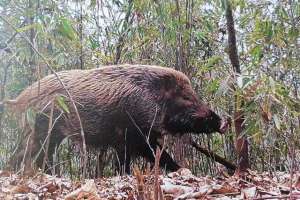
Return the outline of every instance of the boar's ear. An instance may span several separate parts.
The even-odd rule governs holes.
[[[159,77],[155,80],[154,85],[156,91],[159,92],[159,96],[162,98],[170,98],[175,91],[176,91],[177,83],[176,78],[174,76],[167,74],[168,75],[163,75]]]

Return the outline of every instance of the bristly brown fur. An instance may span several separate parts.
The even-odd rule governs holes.
[[[81,100],[85,98],[90,99],[91,97],[96,98],[102,101],[110,101],[115,98],[124,98],[119,95],[130,95],[130,91],[138,91],[142,85],[148,84],[147,81],[158,80],[165,76],[173,76],[178,83],[183,86],[186,85],[190,85],[189,79],[181,72],[169,68],[156,66],[132,65],[120,65],[116,66],[108,66],[97,69],[87,70],[77,70],[63,71],[58,73],[60,78],[74,97],[75,100]],[[56,79],[56,78],[53,74],[42,79],[26,89],[16,98],[14,105],[16,107],[17,111],[24,112],[27,108],[32,106],[36,108],[41,109],[57,95],[65,94],[65,91]],[[151,70],[147,69],[150,67]]]
[[[159,145],[157,139],[165,133],[173,134],[190,132],[207,133],[219,130],[220,118],[198,99],[187,76],[180,72],[172,69],[157,66],[135,65],[118,65],[89,70],[75,70],[59,72],[58,75],[72,96],[77,105],[85,133],[87,146],[104,148],[110,146],[116,149],[120,162],[126,166],[126,171],[129,172],[130,156],[142,156],[154,162],[153,150]],[[39,145],[45,138],[47,132],[48,118],[43,113],[49,114],[51,102],[59,96],[67,94],[54,75],[49,75],[27,88],[13,101],[14,109],[19,112],[23,112],[30,107],[39,112],[36,118],[35,131],[36,133],[32,139],[35,144],[33,154],[38,153]],[[68,113],[57,104],[54,111],[54,117],[59,117],[62,111],[66,112],[57,120],[53,129],[49,149],[49,154],[53,153],[55,147],[68,135],[75,142],[80,142],[78,119],[69,101],[65,97],[65,102],[68,107]],[[164,150],[161,156],[161,165],[170,170],[175,170],[180,168]],[[151,130],[149,141],[145,140]]]

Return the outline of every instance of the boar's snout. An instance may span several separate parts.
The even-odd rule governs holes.
[[[196,129],[199,132],[208,133],[219,132],[220,134],[224,134],[227,130],[229,126],[229,120],[225,118],[222,118],[217,114],[213,111],[206,107],[201,107],[200,111],[198,115],[199,119],[197,125],[198,125]]]
[[[223,118],[221,121],[220,126],[218,132],[222,134],[224,134],[227,130],[229,126],[229,119]]]

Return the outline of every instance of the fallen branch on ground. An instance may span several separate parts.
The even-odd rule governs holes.
[[[224,158],[209,150],[200,146],[199,144],[192,140],[191,139],[190,143],[194,148],[207,156],[211,158],[217,162],[225,166],[227,169],[234,170],[236,169],[236,165],[228,161]]]

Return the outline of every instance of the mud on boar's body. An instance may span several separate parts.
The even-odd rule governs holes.
[[[130,159],[134,156],[142,156],[151,162],[155,161],[153,151],[159,146],[158,139],[164,134],[203,133],[224,132],[224,127],[219,116],[198,100],[189,80],[184,74],[173,69],[154,66],[132,65],[124,65],[120,66],[110,66],[89,70],[73,70],[57,73],[66,86],[76,103],[84,129],[86,144],[91,147],[102,148],[111,147],[116,150],[121,166],[125,166],[125,171],[129,173],[130,169]],[[32,158],[39,153],[36,163],[40,167],[43,161],[44,152],[39,152],[48,132],[49,116],[51,109],[51,102],[59,96],[67,94],[54,75],[49,75],[26,89],[13,101],[15,109],[23,112],[30,107],[40,112],[36,115],[35,130],[31,132],[28,124],[27,127],[28,134],[32,132],[30,143],[31,151],[26,155]],[[66,96],[65,100],[70,112],[65,112],[61,115],[63,109],[55,103],[53,121],[55,120],[51,134],[48,157],[50,163],[55,149],[65,137],[70,137],[76,144],[81,142],[79,122],[73,107]],[[172,171],[180,168],[168,153],[164,151],[161,158],[160,166]],[[23,156],[25,147],[23,145],[20,151],[15,156],[14,161],[20,162]],[[146,141],[149,136],[149,142]]]

